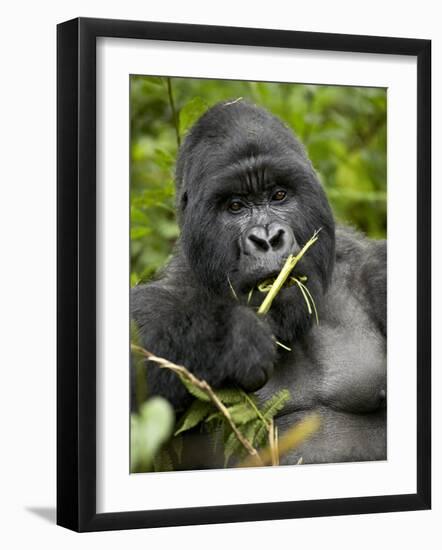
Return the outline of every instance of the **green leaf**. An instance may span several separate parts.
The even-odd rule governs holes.
[[[132,240],[136,240],[144,237],[150,234],[151,230],[147,227],[139,226],[135,226],[137,227],[131,227],[130,234],[131,241]]]
[[[261,412],[263,416],[267,421],[271,421],[274,417],[284,406],[290,398],[290,393],[286,388],[278,392],[265,402],[261,408]],[[268,431],[266,426],[261,422],[251,443],[258,449],[267,443]]]
[[[133,287],[140,283],[140,277],[136,272],[132,272],[130,276],[130,286]]]
[[[162,86],[163,84],[163,78],[161,77],[149,76],[145,76],[143,75],[142,79],[144,84],[148,83],[153,85],[156,86]]]
[[[183,376],[179,374],[178,375],[181,381],[188,391],[190,393],[195,397],[200,400],[205,401],[210,401],[210,397],[202,390],[201,389],[190,382]]]
[[[163,443],[169,438],[172,432],[174,421],[174,412],[172,407],[167,400],[160,397],[153,397],[147,401],[141,406],[140,413],[131,415],[131,471],[146,471],[151,467],[153,459]]]
[[[194,427],[204,420],[213,408],[212,404],[206,401],[195,400],[183,415],[180,420],[179,427],[175,432],[175,436],[181,433]]]
[[[135,207],[136,206],[132,206],[131,209],[131,224],[138,224],[140,225],[149,223],[149,219],[147,215],[140,209]]]
[[[257,434],[260,429],[264,429],[264,432],[266,432],[266,428],[263,426],[262,421],[261,421],[257,419],[248,423],[244,428],[244,437],[248,440],[250,444],[254,446],[254,442]]]
[[[227,405],[239,403],[244,401],[244,394],[242,390],[235,388],[222,388],[224,389],[216,390],[216,394],[223,403]]]
[[[256,431],[253,440],[253,442],[251,442],[255,448],[259,449],[265,446],[268,442],[268,431],[265,425],[261,423],[259,427]]]
[[[186,104],[180,111],[179,116],[179,120],[180,134],[184,135],[184,134],[200,117],[208,108],[208,104],[200,97],[195,97]]]
[[[244,424],[256,418],[257,418],[257,414],[255,410],[246,402],[234,405],[228,409],[234,423],[239,425]]]
[[[218,411],[216,411],[208,416],[205,420],[206,423],[209,423],[213,421],[214,420],[220,420],[224,419],[224,416]]]
[[[157,148],[154,152],[155,154],[155,162],[156,162],[158,166],[165,170],[168,170],[173,166],[174,162],[174,157],[168,152],[162,149]]]
[[[137,324],[135,320],[131,319],[130,324],[130,337],[131,343],[133,343],[136,345],[140,345],[140,338],[139,329]]]
[[[238,440],[234,432],[231,432],[228,437],[225,443],[224,448],[224,467],[227,467],[230,459],[234,454],[238,454],[242,446]]]
[[[290,398],[290,393],[286,388],[278,392],[265,402],[261,408],[261,412],[266,420],[271,420],[284,406]]]

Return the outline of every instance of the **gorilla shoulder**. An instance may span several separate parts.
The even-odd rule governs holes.
[[[374,240],[366,237],[352,228],[342,226],[338,226],[336,232],[336,268],[335,277],[344,277],[347,281],[349,286],[354,289],[361,303],[384,338],[386,338],[387,320],[387,244],[385,240]]]

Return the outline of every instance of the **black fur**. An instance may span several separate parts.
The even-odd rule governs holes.
[[[282,429],[311,409],[321,409],[324,420],[322,431],[298,452],[285,458],[290,464],[302,455],[304,462],[382,459],[386,456],[385,430],[386,360],[386,243],[371,241],[351,230],[343,228],[336,230],[329,204],[303,147],[288,128],[263,109],[239,101],[215,105],[195,124],[181,148],[176,168],[177,206],[181,235],[173,258],[155,282],[133,288],[131,298],[132,315],[139,328],[142,345],[158,355],[185,366],[216,388],[234,383],[265,398],[284,386],[292,390],[292,401],[278,420]],[[303,297],[296,287],[282,289],[265,318],[253,312],[265,296],[255,291],[249,304],[246,300],[251,287],[279,271],[288,253],[297,253],[314,232],[320,229],[319,239],[299,263],[295,272],[308,277],[307,284],[319,311],[320,326],[312,326],[313,316],[308,315]],[[190,397],[174,374],[151,367],[147,381],[151,393],[164,395],[178,410],[186,406]],[[275,339],[294,349],[288,353],[276,346]]]

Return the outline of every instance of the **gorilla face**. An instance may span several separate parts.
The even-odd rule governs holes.
[[[245,295],[263,280],[276,276],[290,254],[296,254],[317,230],[321,230],[319,239],[298,264],[295,274],[307,276],[309,289],[317,302],[324,292],[332,273],[334,253],[334,222],[325,194],[303,149],[290,130],[268,112],[243,102],[221,104],[207,112],[192,129],[181,150],[177,165],[178,208],[180,212],[181,234],[181,247],[192,270],[200,282],[212,291],[222,295],[231,294],[230,283],[239,296]],[[281,290],[272,307],[280,308],[280,313],[289,309],[303,311],[302,319],[306,318],[302,295],[297,288],[287,288]],[[262,302],[264,295],[254,291],[252,305],[257,306]]]

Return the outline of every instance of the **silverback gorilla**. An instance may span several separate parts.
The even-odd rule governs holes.
[[[276,419],[280,434],[312,410],[320,411],[321,429],[301,447],[283,457],[282,463],[295,464],[301,456],[304,463],[316,463],[386,459],[386,242],[370,240],[349,228],[336,228],[328,201],[303,147],[288,128],[266,111],[243,101],[218,104],[206,112],[189,132],[180,150],[176,166],[177,210],[181,233],[174,256],[156,281],[133,288],[131,298],[132,316],[138,326],[142,345],[158,355],[183,365],[216,388],[234,384],[265,399],[282,388],[290,389],[291,400]],[[296,254],[318,228],[320,238],[294,269],[307,278],[319,315],[319,326],[314,321],[297,286],[281,289],[267,315],[258,317],[256,310],[265,295],[255,291],[247,305],[248,292],[262,281],[277,274],[290,253]],[[172,372],[150,367],[147,381],[150,393],[165,396],[179,411],[188,405],[189,396],[178,378]],[[290,352],[276,346],[275,339],[292,348]]]

